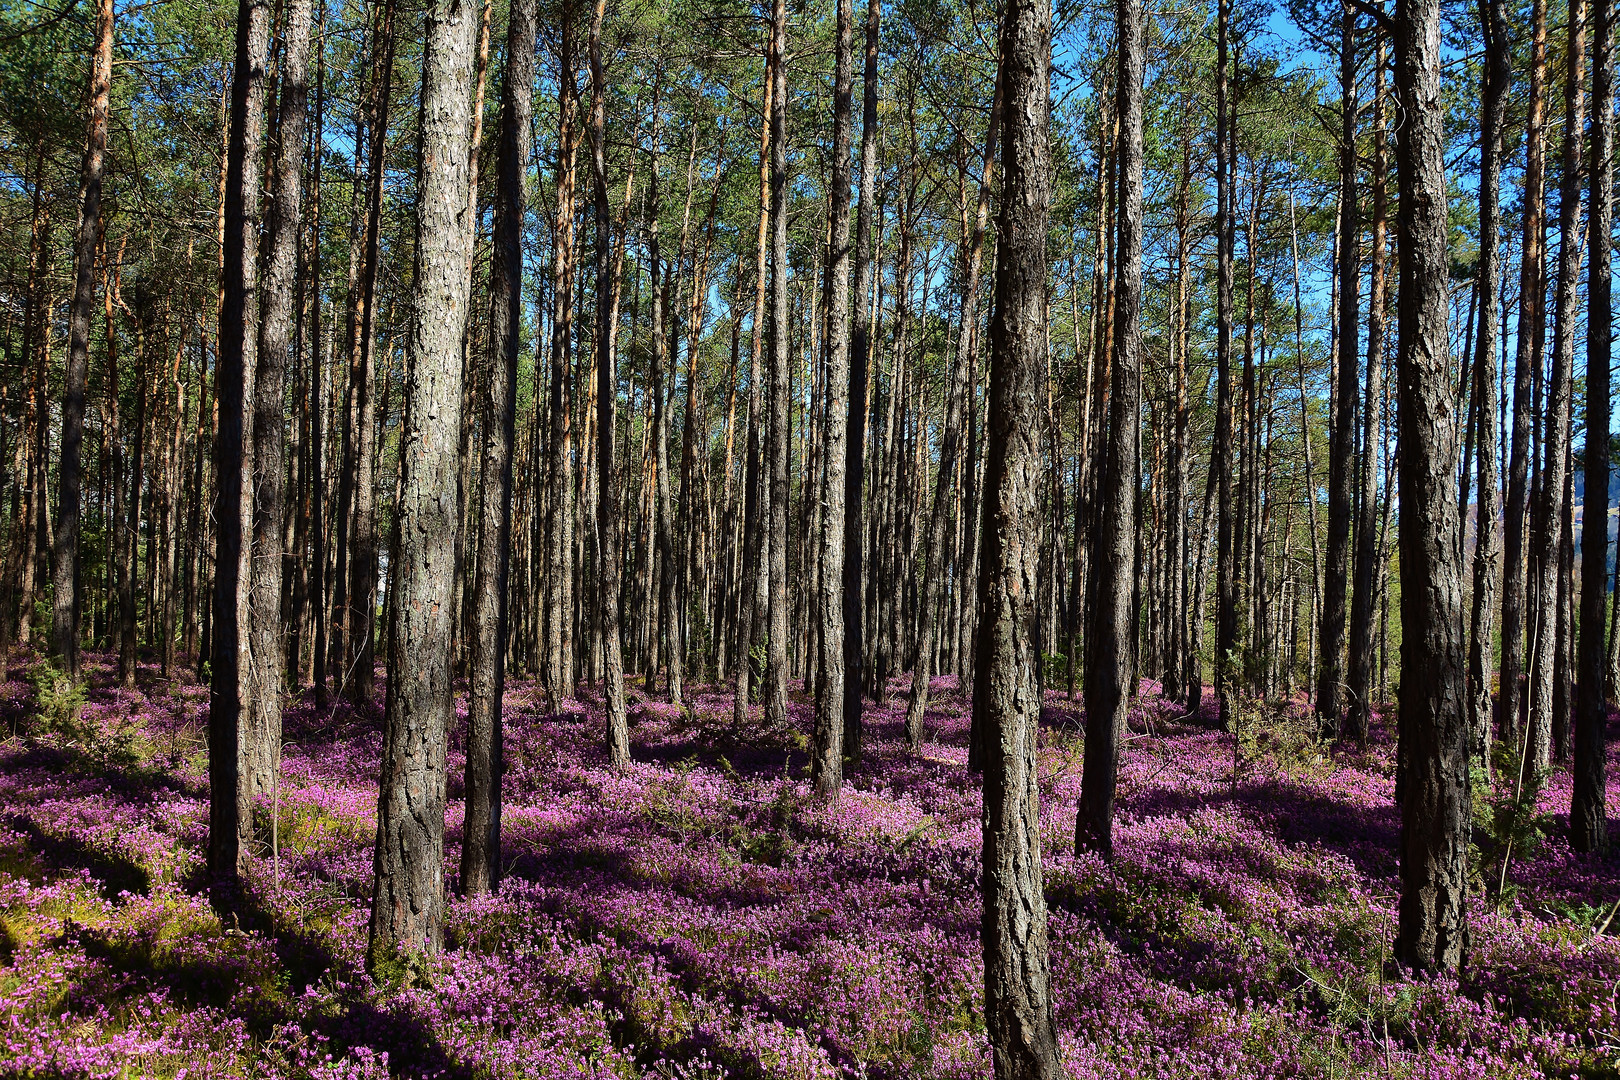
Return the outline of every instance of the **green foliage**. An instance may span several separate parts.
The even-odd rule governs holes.
[[[1532,857],[1551,828],[1551,815],[1542,812],[1538,806],[1551,771],[1525,759],[1521,747],[1509,740],[1493,744],[1494,785],[1477,763],[1472,770],[1473,789],[1481,795],[1473,800],[1473,838],[1470,862],[1481,879],[1478,883],[1501,904],[1511,904],[1519,888],[1508,880],[1508,872],[1514,860]]]
[[[29,677],[34,689],[36,735],[58,735],[73,742],[86,743],[94,737],[98,726],[83,723],[82,713],[88,694],[88,685],[65,674],[52,660],[46,660],[36,667]]]

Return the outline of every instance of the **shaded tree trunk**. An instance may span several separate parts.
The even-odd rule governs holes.
[[[988,217],[1003,91],[999,75],[987,125],[976,215],[964,254],[962,306],[953,374],[947,398],[933,501],[923,547],[924,574],[917,626],[917,652],[906,718],[907,745],[914,751],[921,747],[923,715],[927,705],[937,627],[936,613],[947,559],[945,530],[955,478],[961,429],[972,391],[969,378],[985,232]]]
[[[1341,129],[1339,136],[1338,317],[1337,370],[1329,448],[1328,515],[1320,632],[1316,710],[1320,731],[1329,736],[1339,735],[1342,700],[1346,583],[1350,552],[1355,412],[1358,389],[1360,244],[1357,194],[1355,13],[1348,3],[1344,6],[1340,49]]]
[[[1568,720],[1555,714],[1568,697],[1557,692],[1560,653],[1566,637],[1559,633],[1566,492],[1569,469],[1574,336],[1576,328],[1581,238],[1580,192],[1584,119],[1585,0],[1573,0],[1570,8],[1565,81],[1565,108],[1560,191],[1560,239],[1553,351],[1547,394],[1543,438],[1544,456],[1533,526],[1535,550],[1529,644],[1530,703],[1528,720],[1527,767],[1542,768],[1548,765],[1553,751],[1555,730]]]
[[[863,597],[865,572],[863,524],[866,426],[869,407],[867,376],[876,329],[876,268],[873,245],[878,159],[877,136],[878,73],[877,58],[881,0],[868,0],[865,36],[861,162],[856,231],[855,300],[857,307],[850,349],[850,375],[848,405],[848,443],[844,508],[843,642],[845,679],[842,705],[843,753],[852,760],[859,760],[861,748],[861,717],[865,654]]]
[[[1478,424],[1476,540],[1473,563],[1473,595],[1470,621],[1469,696],[1475,759],[1489,776],[1493,712],[1490,682],[1495,594],[1499,569],[1497,382],[1496,353],[1499,322],[1501,154],[1506,103],[1512,78],[1510,50],[1502,0],[1480,0],[1480,16],[1486,51],[1481,111],[1479,306],[1473,379]]]
[[[226,164],[223,260],[216,381],[217,423],[214,452],[216,495],[214,581],[211,625],[210,758],[210,831],[208,869],[216,889],[215,904],[227,904],[250,850],[254,782],[242,737],[242,713],[252,689],[243,654],[249,646],[242,621],[245,553],[243,532],[251,520],[245,481],[252,465],[245,426],[256,367],[259,162],[264,110],[263,64],[270,32],[268,6],[261,0],[242,0],[238,10]]]
[[[1523,643],[1526,579],[1524,548],[1526,517],[1529,501],[1529,468],[1532,455],[1533,375],[1541,361],[1536,328],[1544,294],[1543,282],[1545,77],[1546,73],[1546,0],[1533,0],[1530,80],[1526,135],[1525,201],[1520,266],[1519,304],[1512,411],[1513,430],[1508,463],[1508,484],[1504,518],[1500,672],[1498,690],[1501,735],[1518,743],[1520,722],[1520,682],[1524,669]]]
[[[1578,691],[1572,758],[1571,846],[1578,852],[1598,852],[1607,847],[1605,792],[1605,730],[1607,721],[1605,616],[1607,573],[1612,298],[1611,289],[1615,71],[1614,0],[1596,0],[1593,63],[1593,113],[1588,214],[1592,241],[1588,281],[1588,315],[1586,393],[1585,501],[1582,530],[1582,569],[1578,666]]]
[[[1217,398],[1214,443],[1211,453],[1211,473],[1216,477],[1217,521],[1217,578],[1215,652],[1215,681],[1223,726],[1229,723],[1233,679],[1232,658],[1237,645],[1237,558],[1232,511],[1232,475],[1234,463],[1234,413],[1231,361],[1234,224],[1233,163],[1229,130],[1233,125],[1228,76],[1231,0],[1217,0],[1216,145],[1218,277],[1217,292]]]
[[[1093,609],[1086,637],[1086,734],[1081,795],[1077,817],[1076,849],[1088,848],[1110,859],[1112,855],[1112,828],[1120,741],[1127,731],[1127,714],[1134,689],[1135,571],[1137,560],[1139,423],[1142,352],[1142,261],[1144,12],[1140,0],[1116,0],[1118,67],[1118,201],[1109,425],[1099,533],[1095,545]]]
[[[1388,144],[1383,49],[1379,48],[1376,78],[1374,156],[1372,171],[1372,251],[1368,301],[1367,376],[1362,415],[1362,453],[1359,465],[1360,511],[1354,522],[1354,581],[1349,642],[1348,708],[1341,733],[1345,740],[1364,744],[1372,715],[1371,686],[1373,623],[1376,587],[1379,576],[1377,522],[1378,497],[1376,451],[1381,436],[1377,409],[1371,404],[1381,399],[1387,301]],[[1355,395],[1355,350],[1345,353],[1341,347],[1341,359],[1349,357],[1348,382],[1340,374],[1340,410],[1347,386]]]
[[[509,604],[508,580],[511,557],[513,462],[522,304],[522,239],[525,204],[524,178],[529,165],[537,27],[535,0],[515,0],[510,9],[502,90],[490,288],[490,370],[485,393],[478,536],[470,645],[469,711],[465,779],[466,812],[460,871],[461,893],[470,897],[498,888],[501,872],[501,786],[504,769],[502,716]]]
[[[81,176],[81,210],[75,242],[75,288],[69,318],[69,340],[64,379],[58,484],[59,488],[56,529],[53,544],[53,615],[51,649],[71,679],[78,675],[78,633],[82,602],[78,590],[80,574],[79,536],[82,486],[82,446],[91,313],[94,302],[95,258],[102,227],[101,198],[108,134],[114,25],[113,0],[99,0],[90,80],[86,147]]]

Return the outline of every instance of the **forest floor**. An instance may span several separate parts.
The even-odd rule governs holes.
[[[108,656],[89,658],[90,693],[79,723],[48,722],[32,656],[11,656],[0,705],[0,1077],[334,1077],[989,1077],[979,945],[980,792],[966,765],[967,710],[951,679],[937,680],[923,754],[905,752],[901,684],[865,717],[870,739],[835,811],[811,799],[805,772],[809,704],[794,702],[792,730],[743,739],[730,729],[730,697],[698,687],[686,713],[632,692],[633,767],[623,775],[607,769],[598,702],[548,716],[530,683],[514,683],[506,703],[505,881],[497,897],[449,901],[447,949],[429,987],[376,986],[362,971],[371,884],[380,716],[298,703],[287,712],[284,782],[273,816],[278,857],[256,859],[242,912],[221,923],[198,888],[206,830],[206,687],[165,683],[143,666],[136,693],[116,690]],[[1563,838],[1568,773],[1553,774],[1533,811],[1487,829],[1490,801],[1481,800],[1471,962],[1461,979],[1409,980],[1389,962],[1397,871],[1390,733],[1381,719],[1366,753],[1324,755],[1297,706],[1250,707],[1238,737],[1182,720],[1146,683],[1122,764],[1114,863],[1072,851],[1082,749],[1079,708],[1053,692],[1043,719],[1040,768],[1053,987],[1065,1061],[1072,1077],[1620,1076],[1620,917],[1603,926],[1620,896],[1620,861],[1573,856]],[[445,868],[452,886],[460,852],[460,732],[451,743]],[[1620,722],[1610,723],[1609,808],[1620,807]],[[1502,887],[1506,835],[1515,839]]]

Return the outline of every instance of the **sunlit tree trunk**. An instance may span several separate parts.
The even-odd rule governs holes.
[[[985,975],[985,1020],[997,1080],[1062,1077],[1050,980],[1041,855],[1036,745],[1040,707],[1034,643],[1035,551],[1038,454],[1037,393],[1045,378],[1047,342],[1044,322],[1047,226],[1051,186],[1048,141],[1051,32],[1051,12],[1044,0],[1008,0],[1002,20],[1000,54],[1004,92],[1003,187],[997,234],[996,292],[990,335],[992,352],[982,560],[978,590],[980,612],[973,711],[986,743],[984,774],[982,939]],[[1133,11],[1139,29],[1141,8],[1122,0],[1121,22]]]
[[[403,425],[397,563],[390,575],[388,687],[384,724],[373,896],[367,964],[371,973],[401,960],[414,975],[441,949],[443,938],[443,849],[447,731],[454,714],[451,679],[453,566],[457,551],[456,490],[462,394],[462,348],[470,289],[467,267],[474,237],[468,201],[473,59],[479,12],[473,0],[436,0],[426,13],[413,301]]]
[[[1441,85],[1439,0],[1400,0],[1394,18],[1395,88],[1405,116],[1397,153],[1401,196],[1397,225],[1400,242],[1399,318],[1400,540],[1402,642],[1399,734],[1406,771],[1400,840],[1401,888],[1395,955],[1413,970],[1455,970],[1464,962],[1468,950],[1467,901],[1471,810],[1470,775],[1472,740],[1467,705],[1461,555],[1456,542],[1456,422],[1447,343],[1448,290],[1447,201]]]

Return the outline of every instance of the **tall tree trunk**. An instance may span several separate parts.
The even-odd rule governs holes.
[[[1447,201],[1440,71],[1440,5],[1438,0],[1399,0],[1394,19],[1396,92],[1406,116],[1398,147],[1400,264],[1399,315],[1400,542],[1402,649],[1399,753],[1407,770],[1400,837],[1401,885],[1396,956],[1413,970],[1456,970],[1466,958],[1468,939],[1466,912],[1471,814],[1470,771],[1472,742],[1467,708],[1461,553],[1456,546],[1455,426],[1447,337],[1448,290]]]
[[[290,340],[298,258],[311,15],[309,0],[289,0],[285,13],[268,241],[263,319],[260,325],[253,396],[251,553],[249,558],[248,651],[252,664],[244,679],[251,689],[241,749],[253,781],[253,798],[277,798],[282,736],[281,696],[283,692],[282,552],[285,417],[284,382]]]
[[[670,279],[679,273],[679,257],[666,274],[661,257],[658,221],[660,213],[658,150],[655,144],[648,193],[648,236],[652,315],[652,351],[650,359],[649,386],[652,408],[652,445],[655,516],[654,527],[660,567],[658,616],[662,631],[663,652],[667,665],[667,692],[672,705],[681,703],[683,681],[680,614],[674,605],[677,573],[673,493],[669,475],[668,435],[670,386],[666,386],[666,374],[670,369],[673,336],[670,332]],[[606,211],[599,214],[598,230],[607,229]],[[647,671],[649,685],[655,672]],[[604,174],[602,190],[605,199],[606,183]],[[654,627],[655,641],[659,635],[659,627]]]
[[[963,257],[963,301],[952,380],[947,394],[945,422],[940,437],[939,461],[932,507],[923,546],[924,575],[917,627],[918,644],[906,719],[907,745],[915,752],[921,745],[923,716],[928,700],[928,684],[933,671],[933,654],[937,628],[936,613],[947,559],[945,528],[955,477],[962,421],[972,389],[969,380],[970,356],[976,322],[979,278],[990,199],[1003,90],[998,76],[987,126],[976,215]]]
[[[818,689],[811,760],[812,782],[818,794],[836,799],[842,784],[844,685],[846,482],[850,404],[850,222],[853,65],[853,9],[851,0],[838,0],[834,87],[833,152],[824,292],[827,322],[826,385],[822,406],[824,463],[819,544],[818,666],[822,675]]]
[[[522,304],[522,234],[525,209],[524,181],[530,154],[536,36],[536,0],[517,0],[510,9],[502,90],[490,284],[490,370],[485,392],[478,541],[470,645],[469,714],[464,788],[466,803],[460,882],[462,895],[478,895],[498,888],[501,871],[502,710],[510,597],[508,584],[511,555],[513,461]]]
[[[249,853],[253,822],[252,796],[256,783],[242,738],[243,712],[252,690],[246,654],[251,639],[242,623],[246,529],[251,513],[245,481],[252,464],[245,426],[256,372],[259,163],[265,104],[264,61],[270,33],[268,5],[261,0],[244,0],[239,4],[226,162],[222,294],[216,375],[217,425],[214,459],[216,492],[214,581],[211,630],[210,755],[210,835],[208,869],[216,888],[216,903],[227,905]]]
[[[545,606],[541,614],[545,635],[541,673],[550,710],[557,711],[573,696],[571,655],[572,603],[569,558],[572,546],[573,507],[570,462],[572,450],[571,366],[575,248],[575,174],[578,143],[577,94],[574,81],[573,2],[566,0],[560,13],[559,40],[557,202],[555,229],[550,357],[549,434],[544,558]]]
[[[1605,615],[1607,575],[1612,302],[1611,297],[1613,162],[1615,83],[1614,0],[1596,0],[1593,60],[1593,114],[1588,212],[1592,259],[1589,267],[1586,395],[1585,500],[1582,529],[1582,568],[1578,668],[1578,691],[1572,757],[1571,847],[1580,852],[1599,852],[1607,847],[1605,793],[1605,730],[1607,721]]]
[[[609,210],[605,159],[605,82],[601,59],[601,32],[606,0],[597,0],[590,30],[592,167],[596,221],[597,370],[598,542],[601,559],[599,613],[604,652],[607,739],[610,763],[620,770],[630,765],[630,751],[620,638],[620,609],[619,506],[614,474],[614,448],[617,378],[612,347],[612,310],[601,302],[608,291],[608,260]]]
[[[325,709],[327,701],[326,669],[328,638],[326,591],[327,544],[325,514],[325,407],[322,376],[327,354],[323,349],[321,230],[321,186],[324,138],[325,94],[326,6],[322,5],[317,58],[315,125],[312,137],[309,284],[311,297],[309,410],[311,421],[309,512],[309,594],[312,601],[311,668],[317,712]]]
[[[859,761],[862,725],[861,718],[865,651],[863,598],[865,571],[863,526],[866,425],[869,407],[867,376],[877,315],[875,300],[876,277],[873,244],[877,175],[878,37],[882,0],[868,0],[865,34],[861,160],[856,228],[855,300],[857,307],[851,342],[848,405],[848,443],[844,505],[843,643],[844,679],[842,710],[844,756]]]
[[[1547,17],[1546,0],[1532,0],[1531,72],[1526,133],[1525,201],[1520,266],[1519,305],[1513,397],[1513,428],[1508,467],[1508,485],[1504,516],[1500,675],[1498,689],[1501,736],[1519,742],[1521,678],[1524,670],[1523,642],[1526,581],[1524,546],[1527,509],[1529,505],[1529,468],[1532,455],[1533,376],[1541,361],[1536,328],[1544,294],[1544,131]]]
[[[1228,76],[1231,0],[1217,0],[1217,110],[1216,135],[1218,280],[1217,293],[1217,396],[1215,430],[1210,467],[1217,480],[1217,579],[1215,653],[1215,680],[1223,725],[1229,723],[1233,679],[1232,660],[1237,644],[1237,557],[1232,510],[1232,476],[1234,461],[1234,411],[1231,360],[1234,223],[1233,163],[1229,130],[1233,123]]]
[[[1045,0],[1009,0],[1001,23],[1000,60],[1005,99],[996,288],[991,328],[992,355],[982,559],[978,592],[981,613],[973,706],[975,724],[985,735],[982,938],[985,974],[985,1018],[997,1080],[1062,1077],[1050,981],[1040,842],[1039,791],[1036,756],[1040,701],[1034,648],[1038,449],[1038,391],[1045,378],[1047,343],[1045,323],[1046,246],[1051,184],[1048,141],[1051,38],[1051,11]]]
[[[1381,443],[1377,409],[1371,403],[1380,400],[1386,325],[1387,287],[1388,144],[1383,51],[1380,47],[1376,69],[1374,156],[1372,171],[1372,248],[1368,303],[1367,376],[1362,417],[1362,456],[1359,464],[1360,512],[1354,523],[1354,582],[1349,643],[1348,710],[1342,731],[1344,740],[1365,743],[1372,712],[1371,685],[1373,619],[1378,575],[1377,510],[1378,496],[1375,448]],[[1341,379],[1338,390],[1343,396],[1347,385],[1354,387],[1355,350],[1345,353],[1341,348],[1340,358],[1349,357],[1350,384]]]
[[[396,510],[398,559],[390,575],[388,670],[368,971],[403,959],[408,972],[420,975],[425,961],[440,951],[442,943],[446,735],[454,711],[451,676],[453,562],[457,552],[456,490],[462,395],[462,350],[470,288],[467,270],[475,232],[468,205],[473,59],[480,14],[474,0],[435,0],[426,13],[413,303],[410,336],[411,360],[401,437],[401,501]]]
[[[127,515],[119,524],[121,532],[117,545],[124,594],[119,598],[119,672],[121,684],[128,689],[134,689],[138,658],[137,643],[137,574],[140,526],[142,516],[150,373],[144,328],[137,321],[136,392],[136,425],[133,459],[129,477],[129,495],[126,502]],[[256,785],[262,776],[259,762],[255,759],[249,772]],[[257,747],[250,742],[245,751],[252,753]]]
[[[1512,78],[1509,42],[1502,0],[1480,0],[1480,16],[1486,52],[1481,109],[1479,301],[1473,384],[1478,420],[1476,541],[1473,562],[1473,595],[1470,621],[1469,696],[1476,762],[1489,773],[1493,713],[1490,683],[1494,611],[1499,555],[1497,448],[1498,444],[1496,351],[1499,321],[1501,153],[1506,102]]]
[[[1346,586],[1350,552],[1355,414],[1358,393],[1360,237],[1357,193],[1355,12],[1348,2],[1343,9],[1340,52],[1341,128],[1339,137],[1338,316],[1337,371],[1329,449],[1329,502],[1319,646],[1316,706],[1319,727],[1325,735],[1338,736],[1341,716]]]
[[[770,65],[774,87],[770,118],[771,144],[771,214],[772,228],[771,357],[768,400],[767,451],[768,475],[769,620],[764,691],[765,721],[770,729],[779,729],[786,724],[789,618],[787,541],[790,458],[790,361],[788,230],[787,85],[785,69],[787,26],[786,0],[773,0],[772,17],[774,62]]]
[[[60,447],[58,512],[53,547],[53,618],[51,648],[70,678],[78,677],[78,632],[82,601],[78,592],[80,572],[79,541],[82,482],[81,453],[87,380],[90,321],[95,289],[95,257],[101,232],[101,197],[108,133],[114,24],[113,0],[99,0],[90,78],[86,149],[81,176],[81,209],[75,245],[75,289],[69,317],[69,343],[64,380]]]
[[[1081,797],[1077,816],[1076,847],[1112,857],[1112,827],[1120,741],[1126,732],[1128,708],[1133,695],[1134,633],[1137,623],[1134,597],[1137,526],[1140,388],[1142,356],[1142,261],[1144,12],[1140,0],[1116,0],[1118,155],[1118,204],[1109,425],[1099,534],[1097,538],[1093,610],[1086,637],[1086,734]]]
[[[380,267],[381,222],[394,51],[397,0],[382,0],[383,8],[373,44],[373,107],[369,122],[367,221],[365,226],[357,344],[358,353],[353,392],[353,489],[349,527],[348,609],[345,630],[345,678],[352,703],[370,704],[374,690],[378,557],[375,478],[379,405],[387,409],[386,386],[379,403],[372,401],[376,380],[377,279]]]
[[[1584,120],[1585,0],[1573,0],[1570,8],[1565,83],[1565,108],[1560,191],[1560,240],[1553,349],[1543,436],[1544,460],[1533,528],[1535,551],[1529,661],[1530,701],[1527,769],[1547,767],[1552,754],[1555,729],[1567,722],[1567,716],[1555,716],[1555,707],[1561,704],[1555,685],[1564,636],[1558,633],[1563,535],[1570,450],[1567,432],[1571,419],[1574,337],[1576,328],[1581,239],[1580,193]]]
[[[763,524],[768,508],[769,488],[762,459],[764,407],[762,364],[768,272],[767,256],[771,202],[770,163],[772,105],[775,85],[773,70],[776,52],[771,42],[775,33],[774,21],[768,32],[764,66],[759,161],[759,199],[755,259],[755,284],[749,378],[748,430],[745,454],[742,535],[742,574],[736,632],[736,681],[733,722],[736,730],[744,730],[751,693],[757,681],[754,651],[769,602],[769,532]]]

